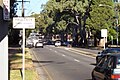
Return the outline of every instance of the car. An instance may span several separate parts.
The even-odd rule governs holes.
[[[54,41],[50,40],[46,40],[46,45],[54,45]]]
[[[61,41],[55,41],[55,46],[58,47],[56,46],[61,46]]]
[[[61,45],[63,46],[67,46],[69,43],[70,42],[64,41],[63,41]]]
[[[35,48],[36,43],[39,42],[39,39],[36,37],[32,39],[33,45]]]
[[[33,43],[31,39],[32,38],[28,38],[27,40],[26,38],[26,47],[32,48],[33,47]]]
[[[96,64],[100,61],[101,57],[109,53],[116,53],[120,52],[120,48],[107,48],[101,52],[98,52],[98,53],[96,57]]]
[[[116,53],[114,54],[107,54],[103,56],[102,57],[100,61],[98,63],[94,68],[92,71],[91,76],[92,76],[92,80],[120,80],[120,53]]]
[[[41,41],[37,42],[36,41],[35,48],[41,47],[42,49],[43,47],[43,42]]]

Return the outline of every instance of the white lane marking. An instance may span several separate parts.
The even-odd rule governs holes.
[[[67,55],[62,54],[62,56],[66,57],[65,56]]]
[[[54,52],[57,53],[57,51]]]
[[[74,60],[74,61],[79,62],[81,62],[79,60],[75,59]]]
[[[50,50],[52,50],[51,48]]]

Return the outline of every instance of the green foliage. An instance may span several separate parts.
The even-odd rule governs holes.
[[[18,0],[10,0],[10,17],[13,18],[11,17],[16,16],[17,11],[17,7],[18,3],[16,1]]]
[[[97,38],[100,38],[100,33],[101,29],[107,29],[108,31],[108,36],[115,36],[116,34],[116,28],[112,27],[116,25],[115,22],[116,22],[114,16],[115,18],[114,6],[114,2],[113,4],[112,0],[49,0],[46,5],[42,6],[44,7],[43,11],[39,14],[31,15],[36,17],[36,31],[42,28],[43,32],[46,33],[56,34],[62,32],[67,31],[72,34],[77,25],[77,28],[76,33],[77,33],[83,36],[80,37],[84,37],[83,39],[87,38],[86,37],[86,30],[92,31],[93,35],[97,35]],[[119,3],[117,7],[119,10]],[[99,6],[101,4],[104,6]],[[66,30],[67,29],[69,30]]]
[[[65,30],[66,29],[65,25],[66,27],[66,21],[63,20],[59,22],[56,24],[57,28],[56,26],[57,31],[56,32],[58,33]]]
[[[84,17],[84,14],[86,10],[86,9],[88,6],[88,0],[49,0],[45,6],[44,9],[44,14],[45,12],[48,16],[48,19],[51,18],[53,19],[53,23],[52,23],[48,25],[53,25],[50,27],[55,27],[55,29],[61,29],[59,30],[54,30],[59,32],[62,29],[64,29],[64,31],[69,23],[74,23],[78,24],[78,22],[76,20],[76,16],[79,15],[79,17],[82,17],[82,14]],[[64,24],[62,24],[63,20],[65,20],[63,21],[67,24],[63,26],[59,26]],[[80,19],[79,22],[81,21]],[[54,28],[49,28],[52,29]],[[56,33],[58,33],[56,32],[54,32]]]
[[[114,26],[111,24],[113,24],[114,10],[113,4],[112,1],[108,0],[96,0],[92,6],[91,7],[92,11],[90,12],[90,16],[87,20],[87,22],[86,22],[89,27],[91,30],[100,31],[102,29],[108,29],[108,31],[110,35],[111,33],[112,35],[111,31],[109,31],[110,30],[112,30],[109,28],[113,28],[110,26]],[[105,5],[103,6],[98,6],[101,4]]]

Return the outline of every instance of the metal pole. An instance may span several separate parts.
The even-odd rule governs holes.
[[[117,35],[116,33],[116,38],[117,42],[116,40],[117,44],[117,48],[118,46],[118,11],[117,4],[115,4],[115,8],[116,16],[116,29]]]
[[[22,61],[23,63],[22,70],[22,74],[23,78],[22,76],[23,79],[21,80],[25,80],[25,28],[23,28],[23,47],[22,45],[23,49],[22,48],[23,52],[23,57]],[[24,1],[22,0],[22,17],[24,17]]]
[[[23,80],[25,80],[25,28],[23,28],[23,60],[22,58],[23,62],[22,60],[23,64],[23,68],[22,66],[23,70],[22,68],[23,72]]]
[[[22,17],[24,17],[24,0],[22,0]]]
[[[105,51],[105,46],[106,40],[104,36],[104,38],[104,49]]]

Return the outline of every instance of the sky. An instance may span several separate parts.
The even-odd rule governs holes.
[[[23,0],[26,1],[31,1],[29,2],[24,2],[24,7],[25,11],[24,9],[25,16],[30,16],[32,14],[30,13],[35,13],[39,14],[42,9],[41,8],[42,3],[43,4],[47,4],[45,3],[49,0]],[[18,16],[21,16],[22,13],[21,8],[22,10],[22,6],[21,2],[18,2],[19,5],[16,7],[18,8],[17,13]],[[18,0],[16,1],[20,1],[22,0]]]

